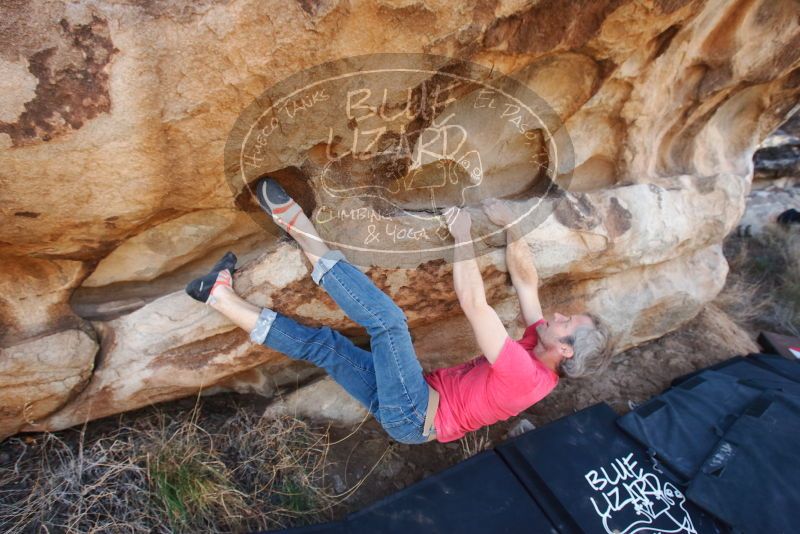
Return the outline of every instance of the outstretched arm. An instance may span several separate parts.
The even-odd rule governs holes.
[[[506,340],[509,336],[500,318],[486,300],[485,288],[479,268],[474,256],[474,251],[470,235],[471,220],[467,212],[456,209],[448,219],[448,227],[455,240],[455,249],[453,270],[454,286],[459,302],[475,333],[476,340],[484,355],[490,363],[495,363]]]
[[[541,319],[543,315],[538,293],[539,276],[535,266],[533,255],[518,225],[512,225],[516,217],[511,210],[506,202],[495,199],[487,199],[483,204],[484,210],[491,221],[500,226],[507,227],[506,261],[513,285],[517,293],[523,317],[527,327]]]

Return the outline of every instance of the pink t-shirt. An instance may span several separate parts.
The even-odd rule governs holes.
[[[518,414],[546,396],[558,384],[558,375],[538,360],[533,351],[539,339],[535,328],[545,320],[541,319],[526,328],[522,338],[515,341],[508,336],[494,364],[490,364],[483,354],[470,361],[456,366],[438,369],[426,375],[425,379],[441,395],[434,422],[438,441],[443,442],[453,441],[472,431]]]

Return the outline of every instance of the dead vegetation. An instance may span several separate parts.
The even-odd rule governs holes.
[[[459,444],[461,448],[461,453],[462,459],[467,459],[491,447],[492,446],[492,442],[489,436],[489,430],[488,426],[483,428],[466,434],[466,435],[459,439]]]
[[[332,495],[325,490],[324,471],[329,444],[328,433],[295,418],[263,419],[239,407],[219,425],[206,418],[198,422],[199,409],[167,416],[161,411],[95,439],[65,440],[56,433],[10,439],[22,451],[13,462],[0,463],[0,532],[243,532],[330,520],[330,509],[348,495]]]
[[[726,284],[715,303],[748,331],[768,330],[795,336],[800,335],[800,233],[797,228],[767,227],[764,233],[754,237],[729,236],[724,246],[730,269]]]

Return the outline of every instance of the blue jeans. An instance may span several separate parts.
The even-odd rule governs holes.
[[[404,313],[391,298],[375,286],[370,278],[346,260],[339,250],[330,250],[317,262],[312,272],[313,281],[325,289],[351,320],[365,327],[371,339],[371,352],[355,346],[351,340],[329,327],[308,327],[274,310],[263,308],[251,336],[252,340],[294,358],[308,361],[322,368],[352,396],[364,405],[393,439],[403,443],[414,444],[426,442],[426,438],[422,434],[428,399],[428,386],[415,353]]]

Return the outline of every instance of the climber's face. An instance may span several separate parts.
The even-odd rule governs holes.
[[[557,352],[560,357],[564,358],[568,358],[572,357],[573,353],[572,345],[564,340],[573,337],[576,329],[583,326],[593,326],[593,320],[588,316],[583,314],[565,315],[556,312],[550,317],[545,317],[545,323],[536,329],[545,349]]]

